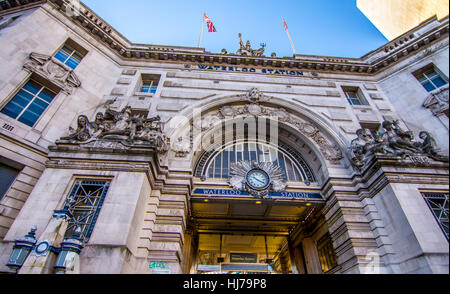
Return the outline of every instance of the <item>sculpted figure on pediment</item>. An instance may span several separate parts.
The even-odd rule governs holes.
[[[262,48],[255,50],[251,48],[251,44],[248,40],[245,46],[242,40],[242,35],[240,32],[238,35],[240,42],[240,48],[237,52],[237,55],[248,56],[263,56],[263,55],[265,51],[266,44],[261,44]]]
[[[371,157],[375,155],[382,155],[396,157],[400,157],[403,159],[410,158],[415,164],[420,163],[428,163],[428,160],[423,160],[429,158],[443,162],[448,162],[448,156],[441,155],[437,150],[435,141],[429,132],[424,131],[420,132],[419,137],[423,142],[415,142],[414,134],[409,131],[404,131],[399,125],[399,121],[386,121],[382,123],[383,132],[372,134],[371,130],[361,129],[356,132],[357,138],[352,140],[350,148],[352,161],[353,165],[359,168],[364,167]]]
[[[86,141],[90,139],[92,135],[88,117],[84,115],[80,115],[77,120],[77,128],[76,130],[71,127],[70,126],[69,130],[71,133],[69,136],[61,138],[61,140],[76,141]]]
[[[127,106],[121,111],[116,111],[111,108],[111,103],[107,103],[107,109],[103,112],[97,113],[94,121],[90,122],[86,115],[80,115],[77,120],[77,129],[69,128],[70,135],[62,138],[56,143],[85,144],[91,144],[88,146],[99,147],[113,146],[116,150],[121,144],[120,148],[129,147],[138,147],[153,148],[159,152],[166,152],[168,149],[169,141],[163,133],[163,124],[159,115],[148,119],[141,115],[133,115],[131,107]]]
[[[103,138],[109,136],[130,136],[131,132],[131,120],[132,122],[131,113],[131,107],[126,107],[123,111],[119,113],[115,112],[108,108],[105,112],[106,118],[105,120],[112,120],[114,124],[105,124],[105,130],[98,135],[98,138]]]
[[[354,162],[356,166],[362,166],[371,156],[375,154],[377,150],[382,152],[382,143],[377,141],[372,134],[370,130],[366,129],[359,129],[356,133],[358,137],[356,139],[352,140],[350,148],[352,153],[352,157]]]
[[[380,139],[384,145],[386,151],[393,154],[397,155],[401,155],[412,152],[418,152],[419,150],[416,144],[413,143],[414,138],[412,133],[403,131],[399,126],[397,121],[392,122],[388,121],[383,122],[383,127],[385,131],[380,135]]]
[[[432,158],[437,161],[449,162],[449,157],[444,155],[440,154],[438,149],[437,147],[436,140],[432,137],[430,133],[425,131],[423,131],[419,133],[419,138],[423,141],[420,145],[420,150],[421,148],[422,153],[427,154]]]

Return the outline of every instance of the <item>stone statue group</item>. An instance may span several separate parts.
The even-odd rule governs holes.
[[[151,118],[146,118],[140,115],[132,115],[132,109],[128,106],[121,111],[116,111],[111,108],[112,101],[108,101],[106,111],[97,113],[94,121],[90,121],[86,115],[80,115],[77,120],[77,129],[70,128],[70,135],[66,137],[61,138],[62,141],[68,141],[72,143],[88,143],[99,140],[104,141],[118,141],[129,147],[137,146],[142,147],[149,147],[154,148],[159,152],[164,152],[168,150],[169,143],[163,132],[163,125],[160,120],[159,116]]]
[[[238,35],[240,42],[240,48],[237,52],[236,54],[238,55],[247,56],[261,56],[264,54],[266,45],[265,44],[261,44],[262,48],[258,49],[252,49],[250,41],[246,41],[248,42],[244,45],[243,41],[242,40],[242,35],[240,32]]]
[[[373,133],[367,129],[359,129],[356,133],[358,137],[351,142],[352,161],[354,165],[360,168],[364,166],[373,155],[380,154],[395,156],[399,156],[403,158],[409,157],[423,156],[431,158],[437,161],[449,162],[448,156],[441,155],[436,148],[436,142],[429,132],[423,131],[418,134],[422,142],[415,141],[413,133],[409,131],[402,130],[397,121],[385,121],[382,125],[383,130],[379,133]]]

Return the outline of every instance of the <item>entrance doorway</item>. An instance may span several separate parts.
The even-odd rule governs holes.
[[[291,259],[295,251],[292,249],[291,232],[318,212],[323,204],[323,201],[308,202],[303,200],[261,199],[235,199],[228,197],[224,198],[214,197],[193,196],[191,200],[193,221],[197,235],[197,250],[192,272],[199,274],[221,273],[226,274],[287,274],[298,273],[296,267],[297,261]]]
[[[287,237],[280,235],[268,235],[240,234],[199,234],[199,242],[196,265],[196,273],[201,274],[219,273],[222,274],[292,274],[291,261],[284,246],[287,242]]]

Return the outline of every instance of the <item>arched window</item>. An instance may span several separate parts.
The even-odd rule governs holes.
[[[316,181],[312,171],[303,159],[298,153],[293,154],[281,146],[274,146],[266,143],[251,141],[242,141],[226,145],[214,152],[208,152],[203,155],[207,158],[200,159],[196,174],[198,176],[203,176],[208,178],[221,179],[226,179],[230,177],[230,166],[234,163],[244,161],[265,162],[270,162],[277,166],[281,167],[284,173],[284,180],[291,182],[301,182],[310,183]]]

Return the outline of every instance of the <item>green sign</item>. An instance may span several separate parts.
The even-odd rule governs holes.
[[[157,261],[152,261],[154,262],[150,262],[149,267],[151,269],[169,269],[168,263],[167,262]]]
[[[247,253],[231,253],[230,256],[230,262],[233,263],[258,263],[258,256],[257,254]]]

